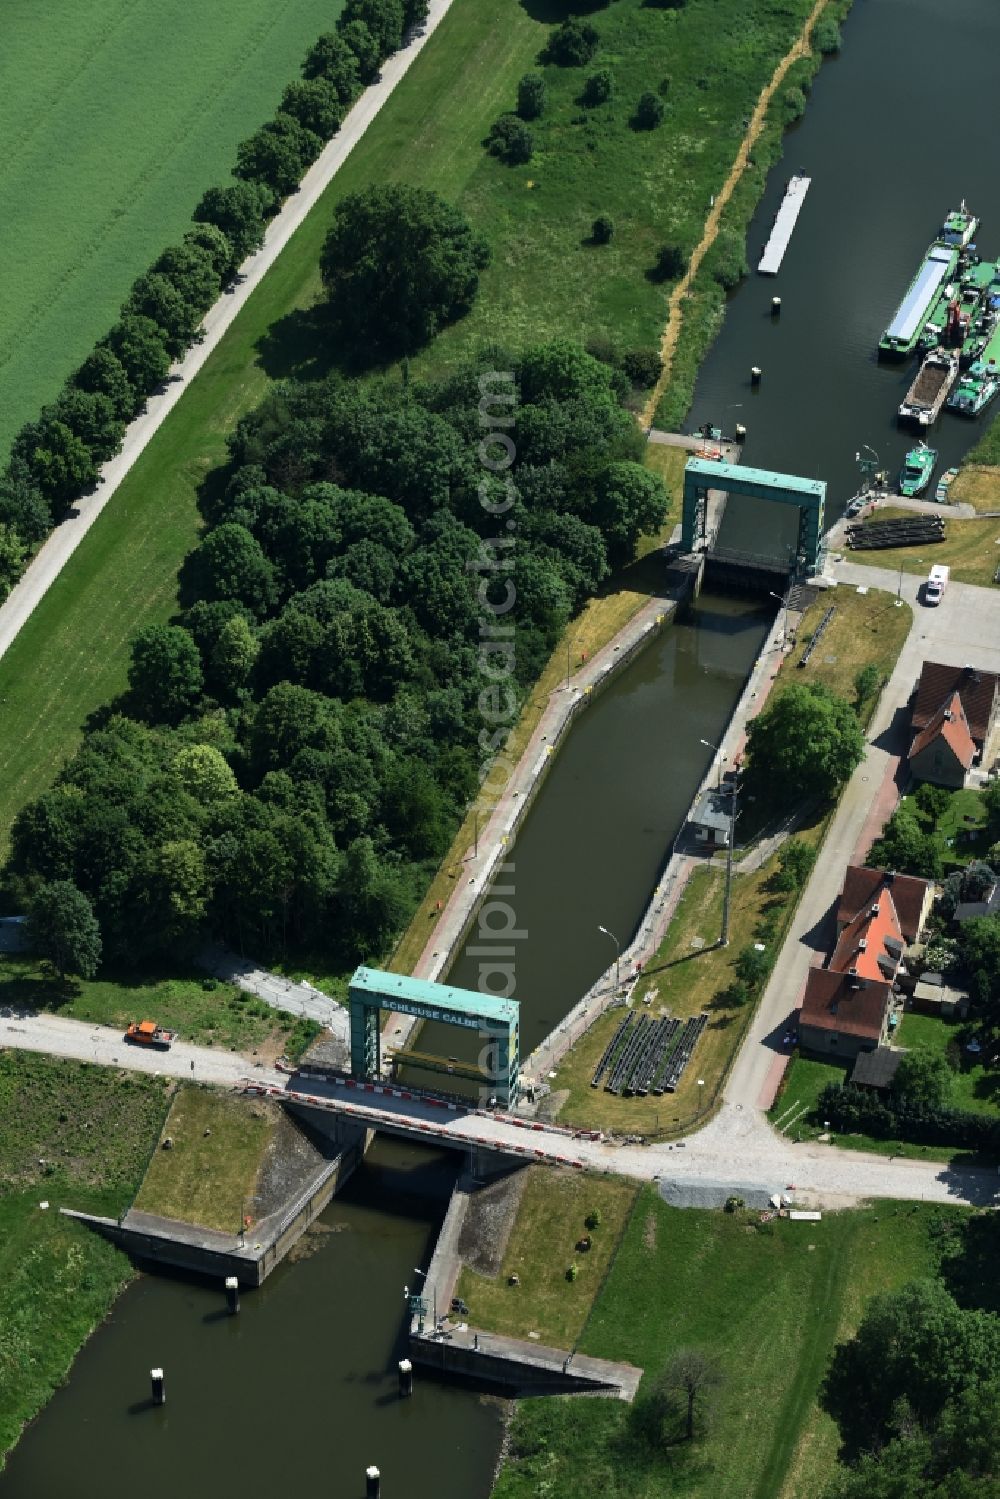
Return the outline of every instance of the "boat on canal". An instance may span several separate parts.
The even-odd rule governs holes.
[[[948,282],[953,281],[962,255],[970,243],[978,225],[978,219],[968,211],[963,200],[960,208],[948,214],[940,231],[926,252],[918,270],[893,318],[880,339],[878,348],[880,356],[888,358],[908,358],[918,346],[931,312],[938,304],[943,289]]]
[[[901,496],[913,498],[921,495],[928,487],[938,459],[938,451],[929,447],[924,441],[915,446],[906,455],[899,479],[899,488]]]
[[[947,400],[947,409],[968,417],[976,417],[989,405],[1000,389],[1000,325],[995,330],[982,356],[973,362],[969,369],[963,372]]]
[[[901,423],[909,423],[924,428],[934,424],[954,384],[959,372],[959,356],[957,352],[938,348],[926,355],[905,399],[898,408],[898,418]]]
[[[938,483],[935,490],[934,498],[937,503],[945,504],[950,503],[949,493],[951,485],[958,476],[959,470],[956,466],[945,471]]]

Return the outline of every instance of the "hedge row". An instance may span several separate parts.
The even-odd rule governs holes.
[[[873,1092],[849,1085],[828,1084],[820,1095],[816,1115],[842,1131],[863,1133],[879,1139],[900,1139],[911,1143],[959,1147],[992,1153],[1000,1152],[1000,1119],[988,1115],[946,1107],[923,1109],[892,1099],[884,1100]]]
[[[126,428],[165,380],[170,364],[198,340],[201,321],[245,258],[262,244],[267,223],[338,128],[354,100],[377,77],[381,63],[402,45],[407,31],[427,16],[428,0],[348,0],[334,30],[319,37],[303,61],[302,78],[288,85],[275,116],[238,146],[233,185],[207,190],[193,213],[193,226],[178,245],[168,247],[133,285],[118,320],[66,383],[59,397],[16,434],[7,466],[0,475],[0,600],[10,591],[31,552],[77,500],[95,487],[100,467],[121,449]]]

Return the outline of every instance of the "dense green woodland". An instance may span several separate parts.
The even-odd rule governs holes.
[[[304,946],[345,964],[384,952],[441,854],[569,616],[665,517],[666,497],[661,481],[640,465],[641,437],[623,403],[629,389],[624,377],[571,344],[556,344],[464,369],[441,385],[365,385],[341,379],[277,387],[230,438],[231,466],[204,486],[207,533],[184,565],[184,611],[175,624],[145,628],[134,642],[128,696],[102,713],[53,788],[24,810],[14,826],[11,874],[26,903],[52,882],[70,882],[93,903],[106,957],[131,962],[191,948],[210,929],[267,954]],[[508,448],[495,446],[497,432],[508,433],[516,455],[506,470]]]

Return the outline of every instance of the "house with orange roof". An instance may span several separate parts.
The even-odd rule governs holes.
[[[1000,676],[971,666],[954,667],[932,662],[924,662],[915,692],[911,724],[914,735],[908,755],[909,767],[915,778],[954,788],[963,786],[973,763],[990,764],[996,755],[1000,736]]]
[[[917,939],[930,907],[933,890],[928,882],[882,870],[869,870],[852,865],[847,872],[837,911],[837,941],[827,967],[811,969],[803,996],[799,1025],[800,1046],[809,1051],[849,1058],[886,1044],[891,1029],[893,1009],[892,998],[908,945]]]

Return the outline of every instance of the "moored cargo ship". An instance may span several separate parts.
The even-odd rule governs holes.
[[[948,215],[940,232],[930,246],[893,319],[883,334],[878,346],[881,357],[907,358],[917,348],[932,309],[936,306],[946,283],[953,279],[962,253],[969,244],[978,225],[978,219],[969,213],[963,200],[961,208]]]
[[[898,408],[898,417],[901,422],[909,422],[926,429],[936,420],[957,377],[959,368],[959,355],[955,352],[939,349],[927,354],[904,400]]]
[[[960,377],[947,400],[947,408],[963,416],[973,417],[979,415],[994,398],[1000,389],[1000,323],[995,323],[993,331],[982,353]]]

